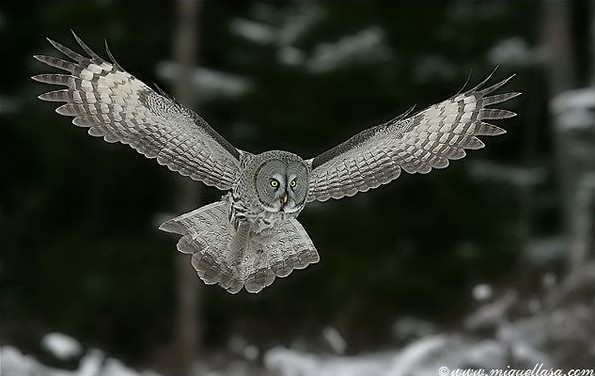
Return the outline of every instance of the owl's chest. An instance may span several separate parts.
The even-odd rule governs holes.
[[[229,203],[229,219],[231,224],[237,229],[240,222],[244,221],[250,224],[251,230],[257,233],[269,228],[275,227],[281,222],[288,219],[289,214],[282,212],[273,212],[265,210],[262,206],[247,199],[237,192],[232,192],[225,197]]]

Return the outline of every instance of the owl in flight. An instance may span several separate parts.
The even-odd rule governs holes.
[[[503,135],[504,130],[485,121],[516,116],[513,112],[487,107],[517,97],[520,93],[490,94],[508,82],[513,76],[484,88],[491,75],[475,87],[409,116],[412,110],[387,122],[362,131],[339,145],[311,159],[306,159],[287,151],[273,150],[256,155],[236,148],[219,134],[197,114],[163,93],[157,92],[127,72],[117,63],[106,45],[109,62],[96,54],[78,36],[73,36],[87,56],[75,52],[54,41],[48,41],[70,60],[37,54],[35,59],[68,73],[41,74],[32,77],[35,81],[67,87],[39,95],[40,100],[66,103],[55,109],[58,114],[74,117],[72,121],[77,126],[88,128],[88,133],[111,143],[118,142],[129,145],[148,158],[156,158],[158,163],[193,179],[227,192],[220,200],[169,220],[160,226],[161,230],[182,235],[177,244],[178,251],[192,255],[191,263],[205,284],[218,284],[231,293],[237,293],[243,288],[254,294],[273,283],[276,277],[286,277],[295,269],[301,269],[320,260],[317,250],[297,218],[308,202],[351,196],[393,181],[404,171],[411,173],[426,173],[449,166],[449,161],[464,158],[466,149],[479,149],[485,146],[477,136]]]

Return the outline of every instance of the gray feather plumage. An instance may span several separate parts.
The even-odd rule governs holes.
[[[283,221],[279,226],[271,227],[254,234],[246,223],[236,230],[228,220],[229,198],[223,200],[203,207],[170,220],[161,225],[160,229],[182,235],[177,246],[179,251],[192,255],[192,264],[200,277],[206,284],[218,284],[231,293],[238,293],[244,286],[248,292],[256,293],[273,283],[276,277],[286,277],[295,269],[301,269],[319,261],[319,256],[309,237],[301,225],[293,218]]]
[[[90,135],[103,138],[106,142],[121,142],[174,171],[229,192],[222,200],[169,220],[159,229],[181,235],[177,247],[179,251],[192,255],[192,265],[206,284],[218,284],[231,293],[237,293],[243,288],[255,294],[270,285],[278,277],[284,277],[319,260],[317,251],[306,232],[296,219],[307,203],[354,195],[390,182],[400,176],[402,170],[411,173],[425,173],[448,166],[451,160],[463,158],[468,150],[480,149],[485,146],[478,136],[497,136],[506,131],[485,121],[509,118],[517,114],[506,110],[487,107],[516,98],[520,93],[491,94],[509,81],[511,77],[485,88],[494,72],[472,89],[465,91],[410,116],[413,108],[385,123],[361,132],[346,141],[314,158],[307,160],[288,152],[275,150],[255,155],[237,149],[220,135],[198,115],[180,104],[159,89],[159,94],[124,70],[116,61],[105,42],[108,62],[90,49],[74,32],[76,40],[86,55],[82,55],[52,40],[47,40],[68,59],[36,54],[35,59],[49,66],[67,72],[43,74],[32,77],[35,81],[66,87],[39,95],[42,101],[65,103],[55,110],[59,114],[72,117],[75,125],[87,128]]]
[[[108,62],[95,53],[75,34],[75,38],[81,47],[90,57],[83,56],[54,41],[48,39],[54,47],[76,63],[49,56],[35,55],[36,59],[52,67],[64,70],[71,74],[43,74],[32,77],[35,81],[68,87],[65,89],[49,92],[39,96],[40,100],[67,103],[55,109],[59,114],[74,117],[73,123],[78,126],[89,128],[88,133],[93,136],[102,137],[109,142],[120,142],[129,145],[149,158],[156,158],[159,163],[166,166],[172,170],[223,190],[231,189],[239,170],[239,152],[219,135],[198,115],[172,100],[159,94],[114,63]]]
[[[411,173],[427,173],[434,169],[446,168],[450,160],[462,159],[466,154],[465,149],[480,149],[485,145],[476,137],[482,135],[492,136],[506,133],[503,129],[485,122],[485,120],[512,118],[516,113],[505,110],[485,108],[486,106],[503,102],[520,95],[520,93],[510,93],[486,96],[510,81],[512,76],[487,88],[479,90],[487,79],[472,89],[449,99],[429,107],[406,119],[400,117],[359,133],[345,142],[309,161],[312,167],[308,201],[323,201],[333,198],[337,199],[347,196],[351,196],[388,183],[400,176],[401,170]]]

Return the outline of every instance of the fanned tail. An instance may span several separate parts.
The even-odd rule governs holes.
[[[286,277],[295,269],[301,269],[319,261],[319,256],[311,240],[301,225],[294,218],[283,221],[276,226],[257,233],[253,232],[247,223],[242,223],[236,231],[230,223],[228,218],[229,202],[219,201],[174,218],[160,225],[161,230],[183,235],[177,244],[177,248],[180,252],[192,255],[192,264],[200,278],[207,284],[218,284],[231,293],[238,293],[244,286],[248,292],[255,293],[272,284],[276,277]]]

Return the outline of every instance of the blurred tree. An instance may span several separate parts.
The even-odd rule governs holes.
[[[178,305],[175,323],[174,366],[169,372],[174,375],[193,375],[192,367],[199,354],[201,343],[201,289],[203,285],[196,279],[196,273],[186,257],[176,252],[174,255],[176,268]],[[178,66],[177,75],[175,79],[173,92],[178,101],[192,109],[196,103],[196,90],[192,86],[192,77],[197,65],[197,48],[199,37],[197,25],[200,13],[200,0],[184,0],[177,2],[176,23],[173,42],[174,50],[174,60]],[[181,176],[175,176],[178,187],[178,200],[176,211],[181,213],[189,211],[201,205],[199,184],[192,180]]]
[[[570,274],[580,271],[589,259],[593,240],[592,227],[592,198],[595,186],[592,182],[595,178],[595,141],[593,137],[593,125],[588,119],[580,119],[580,111],[589,111],[584,106],[584,96],[589,94],[589,89],[582,91],[572,91],[590,81],[582,78],[577,71],[581,60],[589,60],[589,50],[593,49],[593,43],[588,43],[591,49],[581,49],[581,41],[573,37],[572,18],[583,17],[588,20],[593,11],[581,13],[576,12],[580,7],[580,3],[547,1],[543,3],[544,8],[542,26],[544,44],[548,53],[548,62],[547,67],[550,95],[549,110],[553,120],[556,169],[560,194],[559,209],[562,214],[562,225],[564,241],[564,248],[568,250],[568,266]],[[595,73],[592,67],[586,74],[592,78]],[[590,34],[585,33],[587,41]]]

